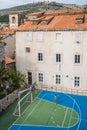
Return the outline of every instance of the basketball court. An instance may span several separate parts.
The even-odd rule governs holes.
[[[81,96],[72,94],[68,94],[57,92],[44,90],[42,91],[41,91],[37,97],[32,101],[30,105],[28,105],[24,112],[23,112],[9,129],[10,130],[46,130],[86,130],[87,128],[87,96]],[[56,102],[54,98],[54,97],[56,93]]]

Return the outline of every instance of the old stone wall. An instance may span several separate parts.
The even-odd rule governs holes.
[[[0,101],[0,113],[3,109],[4,111],[8,106],[14,102],[18,95],[18,90],[17,90],[12,93],[8,95],[4,98],[1,100]]]
[[[5,59],[5,55],[4,44],[2,43],[0,43],[0,67],[4,64],[6,63],[4,63]]]
[[[8,95],[2,99],[0,101],[0,111],[1,113],[3,109],[4,110],[11,104],[18,98],[18,92],[27,88],[25,87],[27,86],[21,85],[21,87]]]

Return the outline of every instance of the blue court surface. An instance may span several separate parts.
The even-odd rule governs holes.
[[[78,113],[79,120],[78,121],[74,126],[66,128],[57,126],[50,126],[34,125],[20,124],[16,124],[16,122],[8,129],[11,130],[87,130],[87,96],[83,96],[71,94],[67,94],[58,92],[50,91],[43,90],[43,92],[42,90],[38,96],[39,99],[46,100],[48,102],[54,102],[54,96],[51,96],[56,94],[56,103],[60,105],[60,106],[64,106],[70,108],[74,110]],[[71,115],[72,117],[72,114]]]

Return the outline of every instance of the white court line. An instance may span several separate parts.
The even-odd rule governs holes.
[[[78,126],[76,130],[80,130],[79,129],[81,121],[81,111],[79,106],[77,102],[71,95],[64,93],[62,93],[72,99],[76,104],[77,108],[78,106],[79,113],[74,109],[78,114],[79,116],[79,121],[77,122]],[[72,128],[74,126],[73,124]],[[71,107],[70,106],[70,108],[71,108]],[[78,122],[79,122],[79,123],[78,124]]]
[[[80,117],[81,117],[81,113],[78,103],[74,100],[75,99],[70,96],[66,94],[66,95],[72,99],[74,101],[75,101],[79,110]],[[49,93],[45,93],[43,97],[39,98],[40,99],[45,100],[45,101],[47,100],[43,99],[44,96],[48,94]],[[79,120],[81,123],[81,118],[79,118]],[[38,105],[40,102],[39,100]],[[62,106],[64,105],[59,105]],[[53,95],[52,93],[51,95]],[[50,102],[49,100],[48,102]],[[80,122],[79,124],[80,126]],[[41,92],[40,91],[40,93],[41,93]],[[39,95],[40,95],[40,94],[39,93]],[[51,103],[52,103],[52,102],[51,101]],[[28,118],[28,117],[27,116],[27,118]],[[25,118],[25,120],[26,120],[26,119]],[[30,124],[29,123],[29,125],[30,125]],[[22,126],[23,126],[23,125],[22,124]],[[38,125],[37,124],[37,126],[38,126]],[[20,127],[21,127],[21,126],[20,125]],[[50,127],[50,126],[49,125],[49,127]],[[54,125],[54,127],[55,127],[55,126]],[[78,127],[79,129],[79,126]]]
[[[29,108],[32,104],[32,103],[28,105],[30,106],[27,106],[27,107],[20,117],[17,118],[12,124],[8,129],[9,130],[11,130],[9,129],[13,126],[12,125],[17,125],[15,123],[19,120],[22,115],[24,115],[24,113],[28,110],[26,109],[30,109]],[[35,97],[34,102],[36,99]],[[22,126],[22,124],[19,125]]]
[[[24,113],[28,110],[26,109],[30,109],[29,108],[32,104],[33,103],[29,104],[21,115],[21,116],[25,114]],[[16,124],[17,120],[19,120],[20,117],[18,117],[12,124],[9,128],[7,129],[9,130],[11,130],[9,129],[13,126],[12,125],[16,125],[15,122]],[[33,102],[37,99],[39,94],[34,98]],[[41,93],[41,92],[40,91],[40,93]]]
[[[35,106],[25,119],[26,120],[23,120],[22,124],[27,120],[32,113],[40,103],[42,100],[40,100]],[[46,94],[44,94],[43,96],[44,98]],[[21,127],[21,126],[17,129],[19,130]]]
[[[72,126],[70,127],[74,127],[77,123],[79,125],[78,126],[76,130],[80,130],[79,129],[81,122],[81,111],[79,106],[77,102],[71,95],[65,93],[61,93],[63,94],[70,98],[73,102],[75,102],[77,107],[79,111],[80,112],[76,111],[73,107],[74,112],[75,110],[78,114],[79,115],[78,122]],[[66,106],[60,105],[61,106],[65,107],[66,109]],[[51,91],[47,91],[50,92],[51,94]],[[67,106],[68,108],[69,108],[69,106]],[[72,110],[72,107],[70,107],[71,108]],[[53,95],[52,93],[51,95]],[[54,92],[55,92],[55,91],[54,90]],[[58,92],[57,91],[57,93],[58,93]],[[64,128],[64,127],[63,126],[63,128]],[[66,128],[66,127],[65,126],[65,128]]]
[[[63,126],[65,122],[66,116],[67,116],[68,108],[66,108],[64,119],[61,126],[63,127]]]
[[[71,96],[64,93],[63,94],[69,97],[73,102],[74,105],[76,103],[78,107],[79,111],[80,111],[79,105],[77,103],[74,98],[71,97]],[[58,105],[63,107],[67,109],[67,107],[74,110],[74,112],[75,110],[77,114],[78,112],[72,107],[64,106],[59,104]],[[47,99],[43,99],[41,96],[40,100],[41,99],[47,102],[54,103],[54,102],[46,100]],[[62,128],[67,128],[67,129],[75,126],[77,123],[72,126],[68,127],[64,127]],[[53,94],[47,93],[46,95],[55,95]],[[78,114],[78,115],[79,115],[80,114]],[[80,118],[79,117],[79,119],[80,119]]]
[[[87,120],[85,119],[83,119],[79,118],[79,119],[83,121],[86,121],[87,123]],[[74,119],[78,119],[78,118],[74,117],[71,118]]]
[[[71,109],[70,119],[68,125],[68,130],[69,128],[72,116],[73,109],[72,111]],[[74,108],[75,102],[74,100],[73,107],[71,108]]]

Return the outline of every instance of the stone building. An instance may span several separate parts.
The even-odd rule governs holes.
[[[0,36],[1,36],[3,40],[2,41],[6,43],[5,50],[5,55],[11,58],[14,58],[15,52],[15,30],[13,29],[5,28],[7,29],[0,30]]]
[[[5,54],[4,43],[0,41],[0,67],[5,67]]]
[[[75,89],[87,90],[87,38],[87,14],[86,14],[84,9],[79,9],[81,10],[64,10],[48,11],[41,13],[36,13],[36,18],[35,16],[35,12],[34,14],[30,14],[30,20],[21,25],[16,32],[16,68],[24,74],[26,75],[27,80],[29,84],[31,84],[36,81],[39,84],[45,85],[45,86],[49,87],[53,86],[55,88],[59,87]]]
[[[21,13],[16,12],[15,13],[11,13],[9,16],[9,28],[14,28],[12,29],[16,28],[24,22],[24,18],[23,15],[19,14]]]
[[[6,62],[6,67],[13,66],[12,68],[14,68],[15,62],[14,58],[15,60],[15,48],[16,50],[15,46],[16,48],[15,43],[15,31],[19,25],[21,25],[23,22],[23,16],[21,14],[17,13],[13,13],[9,15],[9,28],[7,28],[7,27],[1,30],[0,31],[0,37],[2,38],[2,42],[6,43],[3,51],[1,48],[1,54],[2,52],[4,54],[2,57],[2,53],[1,55],[2,59],[1,58],[1,62],[4,57],[3,63],[5,60]]]
[[[0,51],[1,55],[0,55],[2,60],[1,60],[3,63],[5,68],[6,67],[15,68],[15,59],[14,61],[15,57],[15,39],[14,30],[8,29],[2,29],[4,30],[0,30],[1,44],[2,45],[4,46],[0,47]],[[1,49],[2,48],[4,49]],[[1,66],[2,68],[2,65]]]

